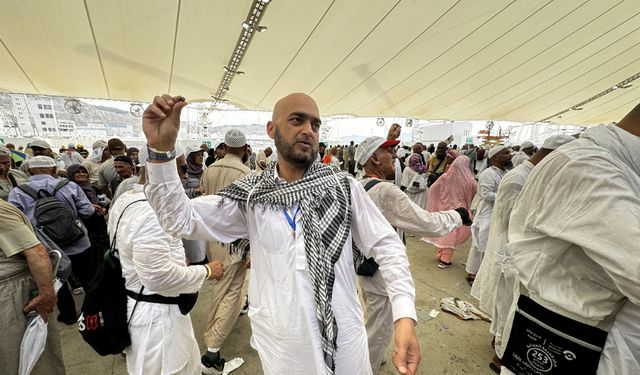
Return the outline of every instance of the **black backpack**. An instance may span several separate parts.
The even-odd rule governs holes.
[[[120,353],[132,343],[128,329],[127,308],[127,293],[121,267],[118,251],[116,247],[117,232],[119,223],[124,213],[132,204],[147,200],[141,199],[130,203],[123,210],[118,220],[110,249],[104,254],[104,262],[100,265],[96,274],[90,283],[89,290],[85,292],[85,296],[78,321],[78,328],[84,340],[101,356]],[[144,287],[138,291],[141,295]],[[135,312],[136,303],[131,315]]]
[[[60,181],[54,189],[53,194],[42,188],[37,192],[27,184],[22,184],[17,187],[27,194],[36,201],[35,205],[34,216],[36,220],[36,226],[40,228],[53,242],[59,246],[63,246],[68,245],[77,241],[85,236],[82,223],[68,206],[67,204],[56,197],[56,193],[62,188],[67,185],[68,181]]]

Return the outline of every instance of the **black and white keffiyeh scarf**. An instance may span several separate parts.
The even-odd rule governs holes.
[[[256,204],[260,205],[265,209],[289,209],[298,203],[302,215],[305,250],[316,303],[316,316],[320,326],[325,364],[331,375],[335,370],[334,354],[337,349],[337,326],[331,305],[335,274],[334,266],[339,258],[350,231],[351,216],[350,185],[348,174],[341,172],[335,172],[327,166],[320,163],[313,163],[300,180],[290,183],[276,180],[275,173],[276,163],[271,163],[261,175],[253,175],[237,181],[216,194],[238,202],[243,210],[254,209]],[[362,257],[354,244],[354,262]]]

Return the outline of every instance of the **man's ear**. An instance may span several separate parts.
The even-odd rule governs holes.
[[[267,133],[271,139],[275,139],[275,123],[274,125],[273,121],[269,121],[266,127]]]
[[[370,160],[372,160],[374,164],[375,165],[379,165],[381,164],[375,151],[370,158]]]

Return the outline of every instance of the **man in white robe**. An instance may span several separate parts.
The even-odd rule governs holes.
[[[205,265],[187,267],[185,251],[181,239],[162,230],[157,218],[146,199],[143,190],[145,179],[144,165],[146,157],[144,149],[139,156],[142,167],[139,183],[133,185],[132,189],[122,194],[110,210],[109,231],[112,240],[116,236],[116,245],[119,251],[125,286],[128,291],[148,297],[150,295],[173,297],[198,291],[206,279],[218,279],[222,276],[223,266],[218,260]],[[131,345],[125,350],[128,373],[136,375],[159,374],[165,375],[174,374],[193,375],[201,373],[200,355],[189,314],[182,314],[177,304],[166,304],[149,302],[142,300],[138,301],[129,294],[127,305]],[[184,156],[180,160],[180,165],[187,165]],[[180,183],[180,194],[186,198]]]
[[[372,136],[365,139],[360,143],[355,156],[356,163],[364,166],[365,177],[361,182],[369,196],[392,226],[396,229],[400,239],[403,231],[409,231],[421,236],[442,236],[454,230],[463,224],[470,225],[469,213],[463,208],[439,212],[429,212],[412,202],[392,181],[395,173],[394,160],[396,160],[394,148],[400,142],[396,140],[386,140],[381,137]],[[392,303],[387,295],[385,282],[378,271],[372,276],[358,276],[362,290],[368,317],[366,324],[369,348],[369,356],[373,373],[377,374],[383,361],[385,352],[392,337],[393,331]]]
[[[469,252],[466,268],[468,274],[466,279],[469,284],[473,284],[476,275],[480,267],[486,246],[496,193],[501,180],[511,166],[511,157],[510,150],[504,146],[495,146],[488,151],[487,159],[491,162],[491,166],[480,173],[478,177],[478,190],[477,195],[480,201],[474,218],[474,222],[471,227],[472,237],[472,246]]]
[[[149,179],[145,192],[163,227],[167,232],[192,239],[215,240],[226,243],[239,239],[249,239],[251,246],[251,274],[249,286],[249,315],[252,325],[251,345],[260,353],[264,374],[371,374],[362,310],[357,297],[353,243],[365,257],[376,257],[392,306],[397,350],[393,357],[394,364],[401,374],[416,374],[420,358],[415,330],[416,316],[414,303],[415,291],[403,245],[391,227],[368,197],[361,185],[343,173],[330,172],[330,168],[316,162],[321,119],[315,100],[304,94],[291,94],[275,104],[272,120],[267,123],[267,133],[276,143],[279,159],[259,176],[251,176],[233,184],[216,195],[203,196],[189,201],[181,191],[173,158],[181,111],[186,104],[183,97],[157,96],[144,113],[143,127],[154,162],[149,165]],[[324,235],[335,231],[343,241]],[[324,183],[320,188],[310,175]],[[325,220],[328,215],[332,219],[330,227]]]
[[[512,211],[507,248],[513,260],[523,292],[534,302],[551,311],[573,320],[608,332],[596,374],[640,374],[640,327],[638,323],[640,299],[640,252],[637,244],[640,239],[640,122],[640,104],[616,125],[602,125],[587,129],[578,139],[558,149],[537,166],[530,175]],[[504,343],[510,339],[516,307],[514,300],[503,335]],[[512,373],[506,369],[508,349],[503,359],[503,373]]]
[[[575,139],[567,135],[556,135],[547,139],[540,150],[533,156],[505,174],[500,183],[497,192],[490,224],[490,229],[484,256],[470,293],[480,301],[480,308],[492,317],[490,331],[495,338],[494,342],[496,354],[492,360],[494,369],[499,369],[503,351],[502,344],[502,331],[515,294],[519,288],[519,283],[509,255],[505,251],[505,246],[508,241],[508,230],[511,211],[529,174],[533,168],[556,148]]]

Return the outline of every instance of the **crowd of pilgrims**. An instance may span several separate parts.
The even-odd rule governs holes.
[[[387,177],[421,208],[431,212],[447,211],[463,207],[472,213],[473,225],[460,227],[441,237],[422,237],[421,240],[435,246],[438,267],[443,270],[453,266],[455,248],[471,239],[471,247],[467,259],[456,260],[466,268],[466,280],[472,288],[471,294],[479,300],[479,307],[492,317],[490,331],[494,338],[495,356],[487,359],[491,368],[499,374],[509,332],[504,332],[509,311],[520,292],[517,272],[505,247],[510,217],[528,174],[545,157],[561,146],[572,141],[576,137],[560,135],[551,137],[538,146],[529,141],[508,147],[502,145],[484,146],[466,144],[461,147],[444,141],[426,146],[419,142],[409,146],[393,147],[395,174]],[[19,185],[40,180],[45,166],[37,156],[44,156],[53,159],[55,181],[67,179],[72,187],[64,194],[70,197],[88,235],[85,241],[68,252],[73,264],[73,275],[57,294],[58,320],[65,324],[76,324],[79,312],[71,294],[81,294],[87,288],[110,242],[106,224],[110,207],[138,182],[140,169],[138,147],[127,147],[120,139],[114,138],[107,141],[97,140],[88,149],[81,145],[68,144],[55,152],[47,142],[37,139],[26,146],[7,144],[0,147],[0,198],[19,208],[32,220],[33,214],[25,194],[17,192]],[[223,142],[210,148],[206,144],[185,146],[179,173],[187,197],[194,198],[206,193],[201,182],[204,171],[214,163],[225,158],[227,148]],[[332,145],[320,143],[317,161],[346,172],[359,179],[368,177],[355,158],[359,146],[352,141],[349,145]],[[249,146],[243,162],[254,174],[261,174],[278,156],[270,147],[254,153]],[[185,240],[184,245],[189,265],[208,264],[206,248]],[[24,161],[14,158],[14,150],[29,155]],[[526,216],[526,207],[517,207],[519,215]],[[638,242],[628,238],[630,247]],[[245,309],[249,301],[242,299]]]

